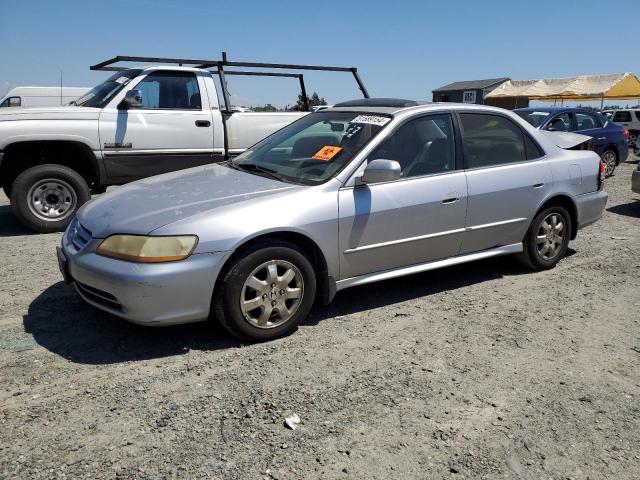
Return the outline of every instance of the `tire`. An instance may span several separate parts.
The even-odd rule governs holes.
[[[90,191],[87,182],[75,171],[67,167],[54,164],[44,164],[27,169],[16,178],[11,187],[11,204],[15,215],[21,223],[32,230],[41,233],[64,231],[80,206],[90,199]]]
[[[313,267],[303,252],[294,245],[287,242],[268,240],[261,243],[251,250],[242,252],[233,260],[214,293],[212,307],[219,322],[233,335],[240,339],[254,341],[267,341],[288,335],[296,329],[300,321],[306,318],[313,306],[316,290],[316,276]],[[290,272],[294,273],[290,280],[283,277]],[[272,265],[276,265],[276,273],[274,278]],[[246,306],[243,311],[240,302],[244,302]]]
[[[605,164],[606,168],[606,177],[612,176],[618,163],[618,156],[616,152],[611,149],[607,149],[602,153],[601,158]]]
[[[571,217],[565,208],[558,206],[551,206],[538,213],[531,224],[525,236],[523,243],[523,252],[517,255],[518,260],[531,269],[537,271],[551,269],[565,256],[572,233]],[[552,251],[545,251],[545,246],[553,248]],[[554,230],[554,216],[556,218]]]

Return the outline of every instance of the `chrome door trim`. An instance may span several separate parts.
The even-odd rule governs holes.
[[[466,227],[465,231],[474,231],[489,228],[515,223],[519,223],[527,220],[527,218],[517,218],[485,224]]]
[[[104,152],[104,156],[124,156],[147,155],[196,155],[200,154],[207,155],[214,153],[214,149],[153,149],[139,150],[134,150],[110,151],[108,150]]]
[[[492,257],[516,253],[524,251],[522,243],[517,243],[468,254],[449,258],[415,265],[361,275],[340,280],[336,282],[336,287],[338,291],[355,286],[398,277],[427,271],[468,262]]]
[[[457,229],[440,232],[418,236],[384,242],[356,247],[350,248],[344,251],[345,254],[353,253],[363,251],[384,247],[407,243],[417,241],[449,235],[460,233],[464,233],[465,229],[461,228]]]
[[[379,243],[350,248],[344,251],[344,254],[348,254],[384,247],[392,246],[407,243],[444,236],[490,228],[506,225],[514,223],[519,223],[527,220],[527,218],[518,218],[490,223],[434,233],[420,236],[406,238]]]

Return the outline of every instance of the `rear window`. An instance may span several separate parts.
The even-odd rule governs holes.
[[[467,168],[478,168],[523,161],[527,159],[524,133],[519,127],[509,120],[498,115],[482,114],[465,114],[460,115],[463,131],[463,141],[464,155]]]
[[[614,115],[612,121],[615,122],[630,122],[631,120],[631,113],[628,111],[616,111]]]
[[[638,121],[640,121],[640,111],[635,111],[634,114],[635,112],[635,116]]]

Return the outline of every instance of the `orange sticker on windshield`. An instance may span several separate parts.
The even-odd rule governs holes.
[[[312,158],[317,160],[330,161],[342,151],[342,147],[334,146],[323,146],[319,151],[314,154]]]

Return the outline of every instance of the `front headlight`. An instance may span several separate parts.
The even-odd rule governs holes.
[[[103,240],[95,252],[101,255],[134,262],[151,263],[168,262],[180,260],[187,258],[193,251],[198,241],[198,237],[194,235],[157,237],[151,236],[123,235],[113,235]]]

